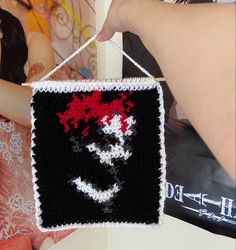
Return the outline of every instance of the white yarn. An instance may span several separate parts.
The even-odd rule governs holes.
[[[87,183],[84,181],[82,181],[81,177],[79,177],[72,181],[72,183],[76,184],[76,186],[77,190],[82,192],[86,194],[91,198],[96,201],[100,203],[103,203],[108,201],[112,198],[113,198],[115,193],[119,192],[119,190],[120,190],[116,184],[113,185],[112,188],[109,189],[104,191],[95,189],[92,185],[91,183]]]
[[[95,40],[97,35],[95,35],[91,38],[79,48],[71,55],[60,64],[52,70],[46,75],[40,80],[43,81],[47,79],[51,76],[56,72],[69,61],[83,50],[88,46]]]
[[[151,78],[125,78],[123,79],[117,79],[95,80],[80,80],[78,85],[78,81],[69,80],[63,81],[45,81],[33,82],[32,87],[34,95],[37,92],[62,93],[70,93],[82,91],[84,92],[88,92],[96,90],[103,91],[112,91],[110,90],[119,91],[124,91],[129,90],[133,91],[149,90],[155,88],[159,84],[155,79]]]
[[[124,134],[121,130],[122,123],[121,122],[121,118],[123,118],[119,115],[116,115],[111,119],[110,124],[107,121],[108,116],[105,116],[102,120],[103,126],[102,131],[106,134],[114,135],[117,139],[119,143],[115,143],[115,145],[110,144],[109,146],[109,150],[105,150],[101,149],[101,147],[95,143],[92,143],[86,146],[89,152],[93,152],[99,157],[101,165],[102,164],[107,164],[110,166],[114,166],[114,162],[113,161],[117,159],[121,159],[128,160],[132,154],[129,149],[125,149],[124,142],[125,144],[125,136],[130,136],[134,133],[133,132],[130,127],[136,123],[133,116],[128,117],[125,121],[126,121],[128,125],[127,129]]]
[[[160,96],[159,100],[160,106],[159,105],[160,117],[159,116],[160,124],[160,133],[159,135],[161,148],[159,152],[157,152],[161,158],[161,164],[160,168],[161,172],[160,183],[160,196],[158,202],[160,206],[159,211],[159,224],[133,223],[129,223],[125,221],[115,222],[91,223],[85,224],[75,223],[53,226],[49,228],[44,228],[42,225],[42,219],[41,214],[42,214],[40,198],[38,191],[37,179],[36,175],[37,171],[35,167],[36,163],[34,159],[35,155],[33,151],[35,135],[34,133],[35,127],[35,120],[33,107],[31,110],[32,126],[31,155],[33,180],[34,196],[36,204],[36,216],[37,226],[44,232],[69,229],[81,227],[115,227],[138,228],[156,228],[160,226],[163,221],[165,194],[166,172],[166,156],[164,142],[165,142],[164,135],[164,114],[163,95],[161,87],[150,73],[134,60],[115,43],[113,41],[109,41],[110,44],[121,53],[133,64],[149,77],[149,79],[145,78],[134,78],[119,80],[119,84],[116,78],[105,83],[100,81],[80,81],[80,85],[72,81],[67,82],[65,81],[61,83],[49,81],[44,81],[56,72],[64,65],[88,46],[96,40],[97,34],[96,34],[85,43],[70,56],[41,79],[41,82],[37,82],[32,85],[33,91],[33,95],[37,92],[47,91],[57,93],[80,91],[105,90],[144,90],[156,88]],[[95,190],[88,184],[77,178],[74,182],[77,186],[78,190],[82,190],[92,198],[100,202],[103,202],[110,199],[113,195],[119,191],[119,189],[115,184],[111,189],[103,191],[99,190]],[[129,126],[130,127],[134,121],[130,121]]]
[[[71,55],[60,64],[52,70],[40,80],[43,81],[47,79],[51,76],[56,72],[69,61],[81,52],[93,42],[96,40],[97,34],[92,37],[79,48]],[[154,78],[154,76],[153,76],[145,69],[133,59],[124,51],[117,45],[114,41],[110,40],[109,43],[122,54],[133,64],[138,68],[145,74],[149,77],[152,78]]]
[[[152,78],[154,78],[154,76],[152,75],[137,62],[133,59],[122,49],[113,41],[111,40],[109,40],[109,43],[122,54],[133,64],[138,68],[145,74],[149,77]]]
[[[160,115],[158,118],[160,122],[159,128],[160,132],[159,136],[161,149],[157,153],[161,158],[161,167],[156,171],[161,171],[160,180],[156,182],[160,188],[160,192],[157,201],[159,204],[159,224],[134,223],[130,223],[126,221],[115,222],[109,221],[105,221],[101,223],[86,223],[88,224],[74,223],[54,226],[46,228],[42,227],[42,219],[41,214],[42,214],[40,198],[38,191],[37,179],[36,175],[37,171],[35,167],[36,163],[34,159],[35,155],[33,149],[35,145],[34,141],[35,137],[35,120],[33,107],[31,110],[32,125],[31,154],[34,194],[36,205],[36,219],[38,228],[44,232],[64,230],[73,228],[102,227],[144,228],[158,228],[163,222],[165,195],[166,173],[166,157],[165,148],[164,125],[164,118],[165,110],[164,112],[163,94],[161,86],[154,79],[146,78],[131,78],[129,79],[115,80],[110,80],[106,82],[98,81],[84,81],[78,85],[74,82],[65,81],[59,83],[50,81],[38,82],[32,85],[33,89],[33,95],[38,92],[46,92],[61,93],[66,92],[68,93],[76,91],[84,91],[101,90],[105,91],[114,90],[147,90],[156,88],[159,95],[159,109]],[[86,189],[86,185],[82,185],[85,191],[90,189]],[[96,198],[104,199],[104,196],[99,197],[99,194]],[[89,194],[95,195],[94,192]],[[110,195],[106,195],[107,198]]]

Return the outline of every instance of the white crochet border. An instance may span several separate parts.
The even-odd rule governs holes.
[[[35,167],[36,161],[35,163],[33,147],[36,145],[34,141],[35,137],[34,131],[35,129],[35,123],[34,110],[32,105],[31,112],[31,122],[32,126],[31,130],[32,134],[31,141],[31,159],[33,182],[36,216],[36,223],[38,227],[42,232],[57,231],[69,229],[83,228],[94,227],[94,228],[101,227],[145,228],[158,228],[163,223],[165,195],[166,175],[166,159],[164,129],[165,115],[163,99],[163,92],[160,84],[151,78],[128,78],[126,79],[109,79],[103,80],[63,81],[49,81],[33,82],[32,87],[33,95],[32,93],[31,105],[33,102],[33,96],[38,92],[68,93],[76,91],[87,91],[100,90],[104,91],[117,90],[140,90],[157,89],[159,96],[159,103],[160,123],[159,127],[160,131],[159,137],[160,141],[160,149],[159,153],[161,157],[160,165],[161,174],[160,179],[159,220],[159,224],[132,223],[124,222],[111,222],[97,223],[81,224],[75,223],[71,224],[59,225],[55,227],[45,228],[41,225],[43,221],[41,217],[42,209],[41,211],[40,195],[37,190],[38,190],[37,179],[36,175],[37,171]]]

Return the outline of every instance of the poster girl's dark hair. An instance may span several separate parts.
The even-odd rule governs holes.
[[[26,76],[24,70],[24,66],[27,61],[28,55],[28,49],[25,36],[24,30],[20,22],[17,18],[7,11],[0,8],[0,32],[2,32],[3,36],[1,40],[1,55],[0,74],[0,78],[17,84],[20,84],[26,81]]]

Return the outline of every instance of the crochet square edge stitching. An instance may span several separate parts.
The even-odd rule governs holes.
[[[34,82],[32,88],[31,111],[31,155],[32,177],[35,204],[36,226],[43,232],[57,231],[71,229],[98,227],[135,228],[158,228],[163,224],[166,180],[166,159],[164,130],[165,114],[163,96],[163,91],[161,85],[153,79],[149,78],[126,78],[128,79],[99,80],[67,81],[48,81]],[[161,174],[160,179],[159,220],[159,224],[132,223],[124,222],[114,222],[96,223],[82,224],[74,223],[61,225],[46,228],[41,225],[43,221],[41,215],[42,211],[41,208],[41,204],[39,199],[40,195],[37,190],[38,190],[37,179],[36,175],[37,171],[35,167],[36,165],[33,148],[36,145],[34,141],[35,137],[34,130],[36,129],[35,124],[35,120],[33,106],[32,107],[34,94],[38,92],[64,93],[68,93],[76,91],[86,91],[101,90],[105,91],[114,90],[144,90],[153,89],[156,88],[159,95],[159,112],[160,116],[158,117],[160,122],[159,127],[159,131],[160,149],[159,153],[161,157],[160,164],[160,168]]]

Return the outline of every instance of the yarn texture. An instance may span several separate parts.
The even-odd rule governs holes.
[[[132,79],[72,82],[68,81],[59,82],[47,81],[35,82],[32,86],[33,92],[31,104],[32,126],[32,134],[31,151],[33,178],[34,196],[36,203],[36,217],[38,227],[43,231],[59,230],[83,227],[155,227],[160,225],[162,221],[165,195],[165,174],[164,119],[163,96],[161,87],[154,79],[146,78],[136,78]]]

